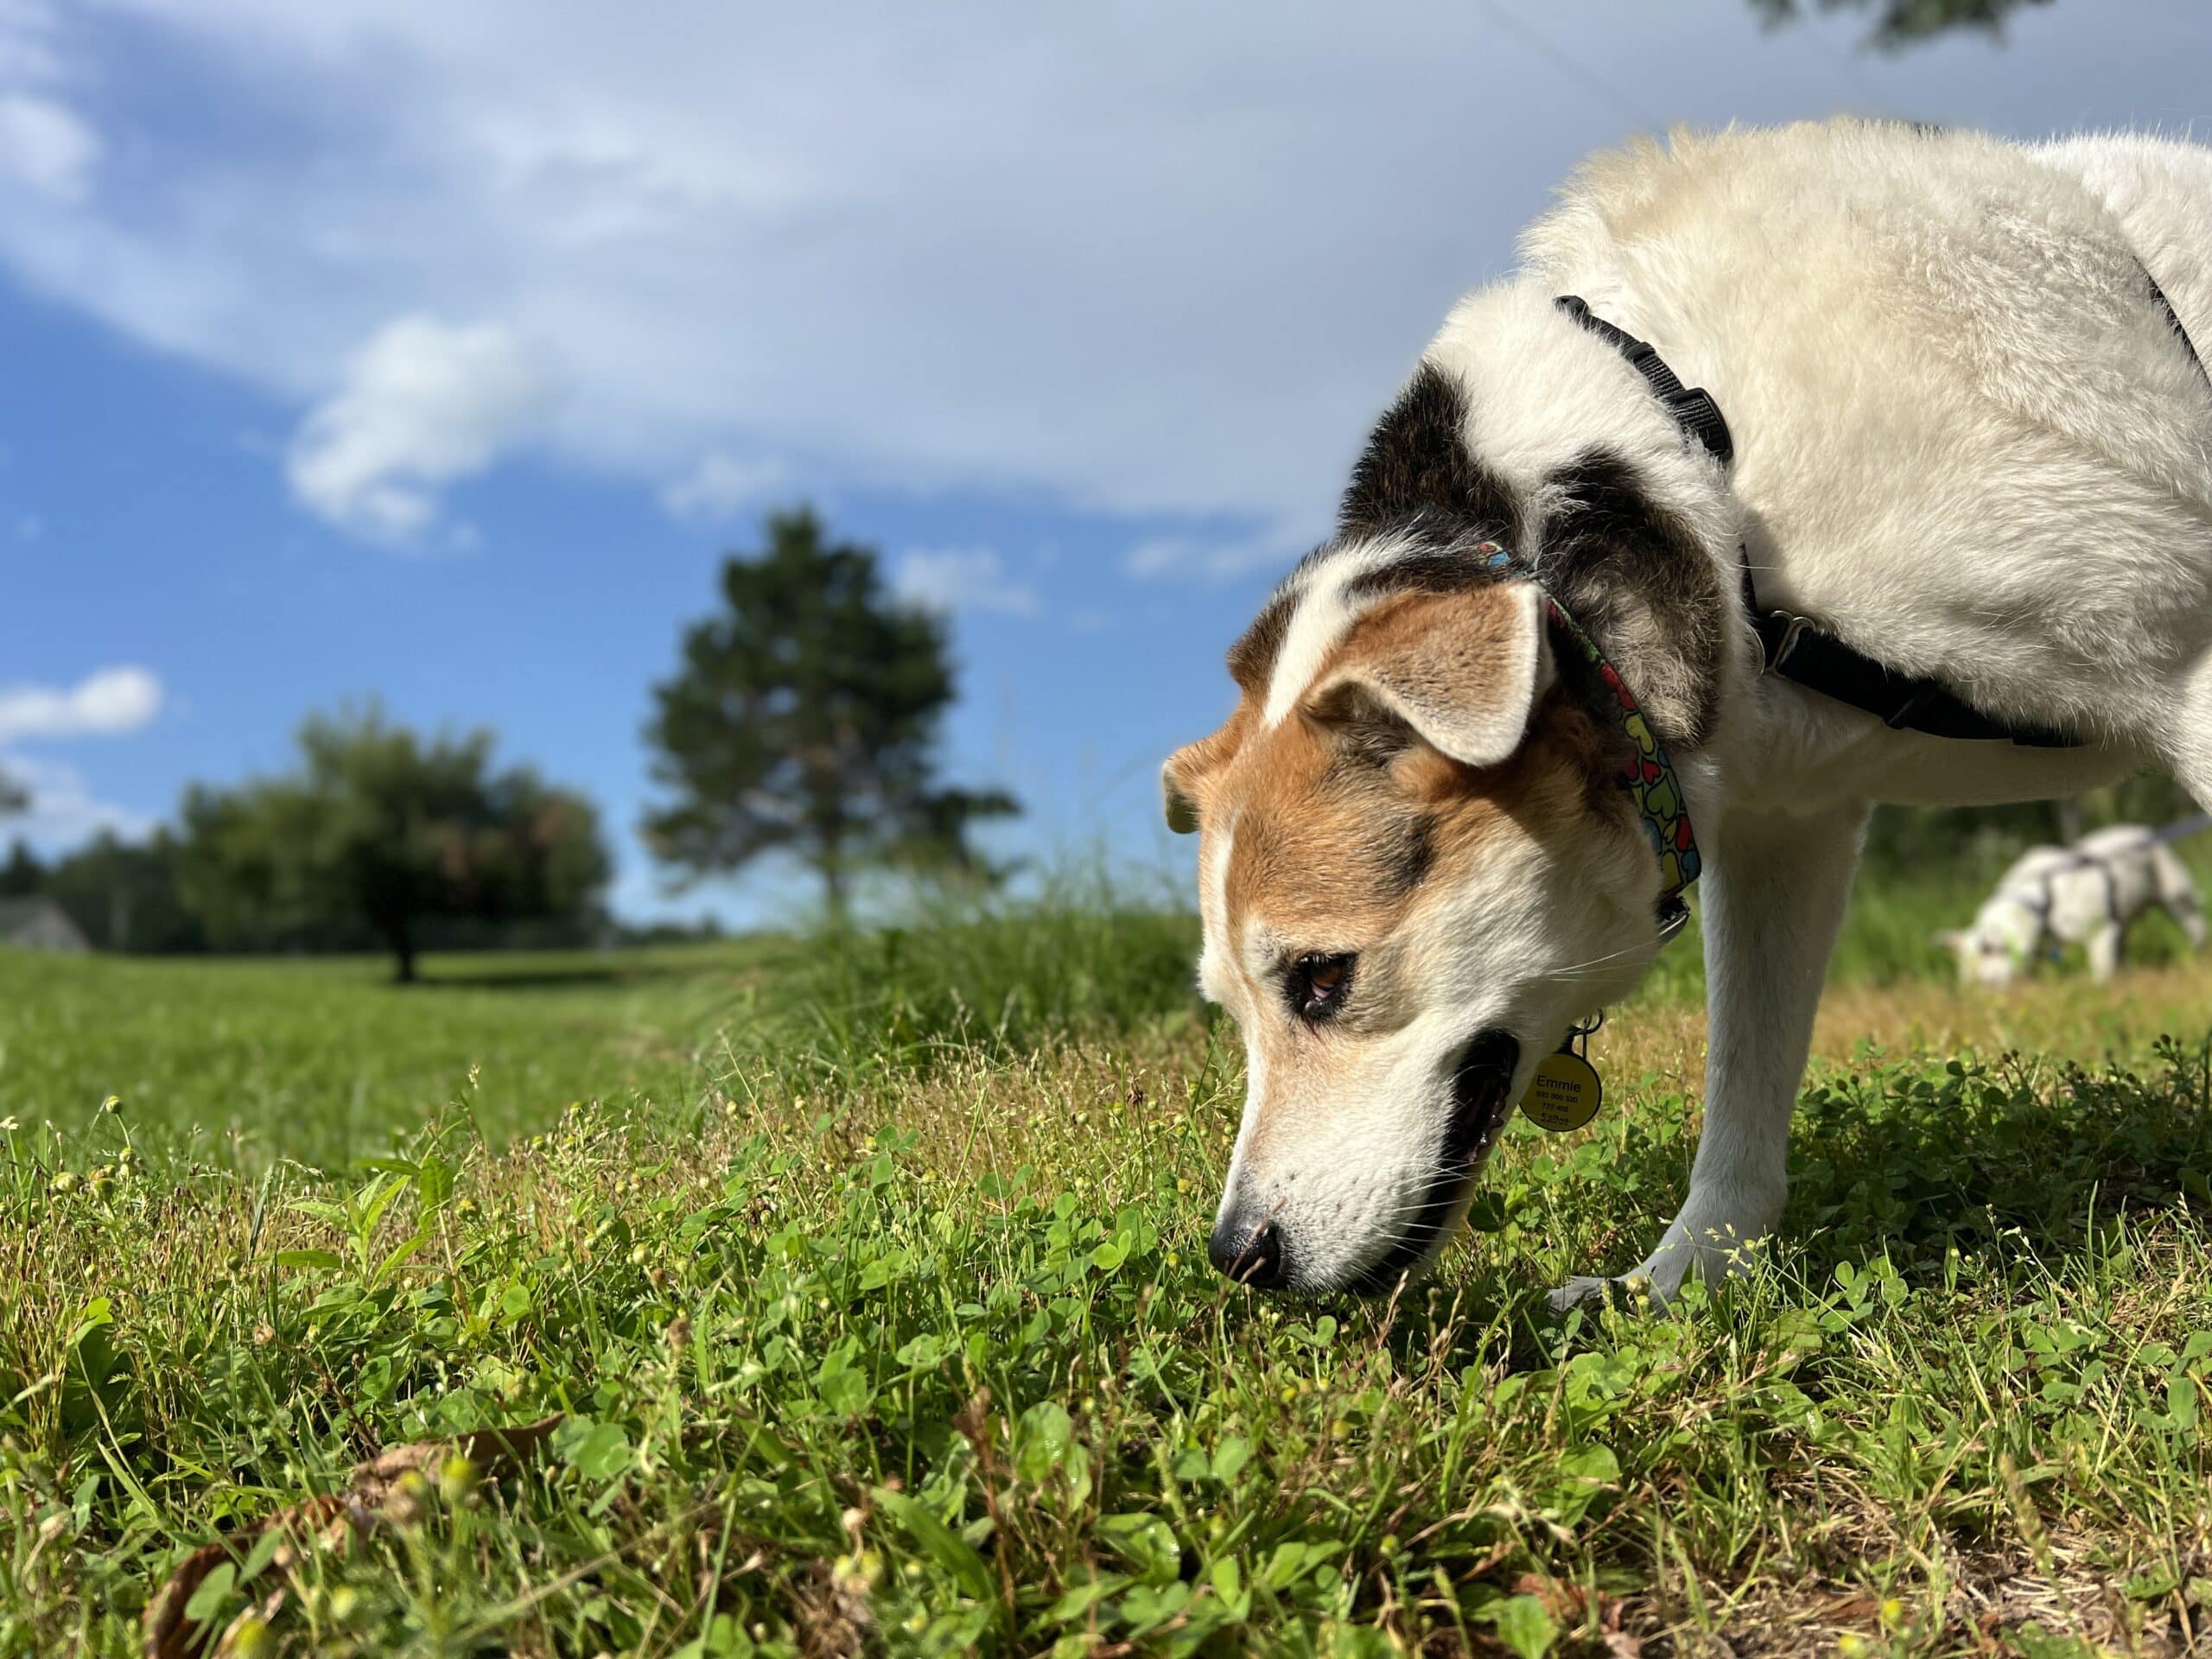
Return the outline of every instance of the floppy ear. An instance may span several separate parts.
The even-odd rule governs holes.
[[[1241,746],[1247,718],[1243,708],[1216,732],[1173,753],[1161,766],[1160,781],[1166,825],[1173,833],[1187,836],[1199,828],[1199,801],[1205,780],[1227,763]]]
[[[1556,677],[1546,627],[1543,594],[1532,582],[1510,582],[1444,594],[1415,594],[1385,602],[1361,619],[1315,680],[1304,702],[1308,712],[1324,721],[1358,723],[1379,709],[1448,757],[1471,767],[1491,767],[1512,757],[1524,741],[1535,706]]]

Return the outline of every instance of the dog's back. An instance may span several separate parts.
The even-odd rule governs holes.
[[[2031,685],[2044,714],[2091,730],[2143,728],[2173,720],[2172,680],[2212,645],[2212,392],[2151,296],[2149,271],[2198,335],[2212,336],[2212,152],[2159,140],[2094,140],[2037,149],[1972,133],[1843,121],[1645,143],[1593,159],[1524,241],[1533,274],[1547,290],[1576,292],[1632,334],[1662,342],[1683,381],[1712,390],[1738,438],[1733,480],[1764,602],[1820,616],[1907,674],[1946,674],[1999,715]]]
[[[2156,278],[2201,353],[2212,345],[2212,150],[2204,146],[2145,135],[2117,133],[2073,137],[2038,147],[2031,153],[2047,164],[2079,179],[2118,220],[2136,253]]]

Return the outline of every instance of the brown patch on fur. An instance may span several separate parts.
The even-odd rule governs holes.
[[[1255,702],[1249,697],[1242,702],[1225,723],[1213,733],[1173,753],[1163,765],[1161,780],[1169,825],[1179,833],[1190,833],[1208,813],[1207,804],[1212,781],[1235,759],[1258,715]]]
[[[1169,774],[1209,812],[1232,812],[1237,828],[1225,886],[1230,938],[1253,913],[1306,950],[1353,950],[1387,933],[1424,884],[1476,856],[1492,836],[1514,831],[1540,840],[1569,834],[1593,810],[1620,812],[1609,787],[1605,735],[1563,695],[1547,694],[1496,766],[1465,766],[1421,738],[1408,709],[1459,726],[1479,725],[1496,705],[1522,695],[1516,680],[1526,661],[1525,613],[1506,589],[1491,587],[1446,594],[1409,593],[1382,602],[1358,620],[1325,662],[1300,708],[1273,728],[1257,730],[1249,699],[1222,730],[1170,760]]]
[[[1395,1031],[1425,1006],[1418,978],[1433,961],[1434,941],[1421,920],[1427,895],[1452,892],[1484,862],[1526,844],[1586,847],[1607,834],[1622,859],[1649,861],[1622,792],[1608,782],[1605,740],[1588,715],[1556,688],[1542,702],[1522,749],[1497,767],[1469,768],[1414,740],[1382,763],[1345,758],[1354,740],[1344,727],[1303,712],[1252,738],[1217,784],[1217,808],[1234,817],[1234,839],[1224,881],[1224,939],[1230,971],[1251,986],[1258,1014],[1243,1029],[1285,1086],[1250,1120],[1249,1153],[1264,1166],[1274,1147],[1309,1131],[1313,1103],[1334,1098],[1363,1061],[1357,1041]],[[1287,988],[1272,978],[1251,984],[1254,967],[1237,950],[1254,919],[1274,936],[1283,954],[1357,952],[1353,995],[1337,1016],[1309,1034],[1273,1003]],[[1405,860],[1418,847],[1421,879],[1404,880]]]
[[[1236,838],[1225,880],[1226,917],[1232,938],[1255,908],[1271,927],[1310,950],[1353,950],[1386,926],[1408,894],[1389,878],[1395,862],[1394,844],[1414,837],[1434,843],[1433,809],[1415,781],[1433,752],[1411,749],[1381,763],[1347,753],[1347,734],[1329,722],[1296,715],[1248,746],[1223,786],[1235,796]]]
[[[1382,601],[1358,618],[1317,673],[1308,702],[1321,719],[1359,719],[1357,694],[1347,705],[1346,690],[1371,692],[1402,716],[1395,723],[1422,728],[1436,741],[1446,734],[1491,733],[1498,760],[1517,747],[1529,709],[1515,706],[1527,692],[1529,660],[1527,616],[1516,591],[1494,586],[1446,594],[1408,594]],[[1447,740],[1438,746],[1474,760]]]
[[[1533,872],[1570,858],[1609,887],[1656,875],[1619,778],[1621,734],[1593,718],[1569,682],[1539,678],[1532,711],[1529,594],[1493,586],[1472,591],[1402,594],[1381,601],[1353,625],[1316,674],[1314,687],[1284,720],[1265,728],[1251,696],[1221,731],[1169,762],[1170,789],[1188,791],[1212,838],[1201,859],[1208,912],[1209,972],[1274,1084],[1248,1121],[1248,1152],[1263,1166],[1272,1145],[1306,1132],[1326,1105],[1357,1084],[1370,1039],[1402,1027],[1428,1006],[1424,981],[1440,958],[1444,899],[1509,859]],[[1352,993],[1325,1023],[1308,1027],[1293,1015],[1291,960],[1306,954],[1357,953]],[[1424,734],[1446,729],[1458,753],[1494,748],[1494,762],[1470,765]]]
[[[1227,666],[1233,679],[1248,696],[1262,700],[1285,635],[1302,594],[1296,588],[1287,585],[1278,588],[1227,655]]]
[[[1555,691],[1541,703],[1522,749],[1497,767],[1469,768],[1414,739],[1378,761],[1362,715],[1345,722],[1302,712],[1250,741],[1217,785],[1220,804],[1235,814],[1236,837],[1224,883],[1229,938],[1238,938],[1247,919],[1256,916],[1298,950],[1366,951],[1393,931],[1428,887],[1447,887],[1506,838],[1555,845],[1592,830],[1592,816],[1633,831],[1624,800],[1608,778],[1613,765],[1605,738],[1583,711]]]
[[[1385,763],[1414,740],[1405,715],[1427,713],[1461,727],[1517,695],[1511,682],[1526,660],[1525,616],[1507,588],[1495,585],[1445,593],[1408,592],[1377,603],[1354,623],[1319,670],[1307,698],[1311,716],[1337,728],[1344,741],[1345,762]],[[1254,664],[1263,654],[1270,667],[1286,621],[1270,617],[1283,606],[1273,601],[1230,657],[1245,696],[1222,728],[1170,756],[1161,773],[1171,824],[1182,829],[1206,816],[1216,783],[1253,738],[1268,683]],[[1402,869],[1425,869],[1427,860],[1408,849],[1396,861]],[[1271,636],[1243,662],[1247,644],[1263,631]]]

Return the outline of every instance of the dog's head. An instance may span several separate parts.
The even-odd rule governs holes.
[[[1657,948],[1658,868],[1619,779],[1622,737],[1592,718],[1556,667],[1541,592],[1522,581],[1386,594],[1355,608],[1347,598],[1365,558],[1355,545],[1323,560],[1287,614],[1272,613],[1231,656],[1244,699],[1223,728],[1171,757],[1162,776],[1170,825],[1200,834],[1201,988],[1238,1020],[1247,1047],[1248,1099],[1213,1236],[1213,1259],[1235,1278],[1300,1291],[1383,1290],[1434,1255],[1462,1217],[1473,1178],[1541,1060],[1572,1020],[1632,985]]]
[[[1495,543],[1526,558],[1601,645],[1679,761],[1709,741],[1747,639],[1731,633],[1738,518],[1719,466],[1684,436],[1635,368],[1529,284],[1503,284],[1463,301],[1373,432],[1344,496],[1336,541],[1293,572],[1229,656],[1243,700],[1222,729],[1170,758],[1163,775],[1170,824],[1201,833],[1202,988],[1237,1019],[1247,1046],[1248,1101],[1214,1231],[1213,1258],[1236,1278],[1299,1290],[1385,1289],[1437,1252],[1463,1215],[1473,1177],[1543,1058],[1574,1020],[1627,990],[1658,949],[1659,861],[1620,778],[1637,752],[1622,729],[1618,699],[1573,649],[1555,657],[1544,594],[1483,555]]]
[[[2041,928],[2036,918],[2020,905],[1992,901],[1977,915],[1973,925],[1966,930],[1941,930],[1933,936],[1935,944],[1954,954],[1962,987],[1997,991],[2006,988],[2038,947]]]

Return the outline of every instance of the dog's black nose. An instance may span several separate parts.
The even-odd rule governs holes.
[[[1272,1219],[1251,1229],[1240,1218],[1231,1217],[1217,1225],[1209,1240],[1209,1258],[1217,1269],[1234,1281],[1256,1289],[1280,1288],[1288,1277],[1281,1230]]]

